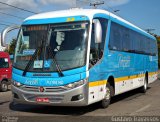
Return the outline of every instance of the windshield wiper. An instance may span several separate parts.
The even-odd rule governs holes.
[[[55,56],[55,55],[52,50],[50,46],[49,45],[50,38],[52,33],[52,30],[50,26],[49,26],[47,38],[47,41],[45,47],[45,52],[46,50],[47,49],[48,49],[50,56],[51,54],[52,59],[55,64],[58,71],[58,75],[61,77],[65,76],[64,75],[62,72],[62,71],[59,64],[58,64],[56,59]],[[47,48],[47,47],[48,47],[49,48]]]
[[[59,76],[62,77],[65,75],[63,74],[61,69],[58,63],[57,62],[57,61],[53,52],[52,53],[52,48],[51,50],[50,46],[48,46],[48,50],[51,55],[52,58],[54,63],[55,63],[56,67],[58,71]]]
[[[57,61],[54,54],[53,53],[50,47],[50,46],[45,45],[44,42],[44,38],[42,41],[42,45],[38,48],[36,50],[31,58],[31,60],[29,60],[29,61],[23,72],[22,76],[25,76],[27,71],[29,70],[33,62],[36,58],[38,54],[42,52],[44,45],[49,48],[48,49],[48,50],[51,55],[52,58],[54,63],[55,63],[56,67],[58,71],[58,73],[60,77],[64,76],[64,74],[63,74],[61,69],[58,63],[57,62]],[[43,60],[44,62],[44,57]],[[46,51],[46,48],[45,49]],[[44,54],[45,56],[45,53]]]
[[[29,68],[30,70],[30,66],[31,66],[33,62],[36,58],[39,52],[40,54],[42,51],[43,46],[44,42],[45,41],[42,41],[42,45],[36,49],[36,50],[31,58],[31,60],[29,60],[29,61],[23,72],[22,76],[25,76],[27,71],[28,71]]]

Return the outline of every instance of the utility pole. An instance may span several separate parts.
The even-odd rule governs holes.
[[[98,5],[100,5],[104,4],[104,1],[98,1],[100,2],[96,1],[98,2],[90,3],[90,6],[92,6],[96,9]]]
[[[119,10],[114,10],[115,13],[121,11]]]
[[[144,30],[151,34],[151,31],[154,31],[156,29],[146,29]]]

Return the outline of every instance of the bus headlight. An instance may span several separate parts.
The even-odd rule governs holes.
[[[77,82],[74,82],[66,85],[65,87],[70,88],[75,88],[87,83],[88,79],[84,79]]]
[[[21,82],[12,81],[12,84],[17,87],[19,87],[23,85],[24,84],[19,83]]]

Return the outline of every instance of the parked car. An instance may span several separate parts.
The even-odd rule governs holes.
[[[9,81],[11,81],[12,71],[12,67],[9,54],[5,52],[0,52],[0,91],[4,92],[8,90],[8,84],[9,86],[11,82]]]

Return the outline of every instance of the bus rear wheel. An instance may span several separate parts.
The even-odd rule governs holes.
[[[7,81],[3,80],[0,84],[0,91],[5,92],[8,90],[8,86]]]
[[[148,86],[147,77],[145,77],[144,84],[140,89],[142,93],[146,93]]]
[[[111,99],[111,90],[112,88],[110,87],[113,87],[109,85],[111,84],[107,84],[106,86],[106,90],[104,98],[101,102],[101,107],[103,108],[107,108],[109,106]]]

